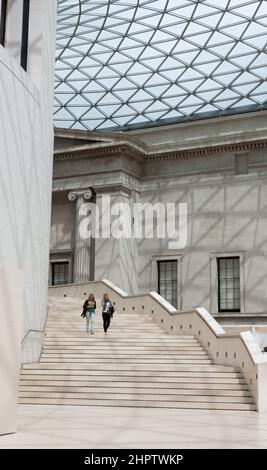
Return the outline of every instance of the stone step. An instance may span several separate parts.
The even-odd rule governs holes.
[[[106,358],[107,360],[112,358],[119,359],[139,359],[154,360],[161,359],[165,360],[186,359],[202,359],[209,358],[208,354],[204,351],[186,352],[187,351],[174,352],[164,351],[166,352],[159,351],[151,353],[152,352],[133,352],[129,351],[125,352],[119,350],[115,351],[111,348],[108,350],[101,351],[101,350],[93,351],[87,350],[80,351],[60,350],[62,351],[49,350],[51,351],[43,350],[42,359],[47,358],[69,358],[76,359],[88,357],[96,358]]]
[[[52,376],[47,377],[43,376],[37,378],[32,375],[28,377],[24,375],[20,382],[20,387],[37,387],[41,386],[56,387],[101,387],[102,389],[115,387],[118,388],[122,388],[127,387],[135,389],[151,388],[154,389],[156,384],[157,388],[162,389],[167,387],[168,389],[193,390],[209,390],[218,391],[225,390],[230,392],[233,391],[240,391],[247,392],[248,390],[246,384],[234,383],[227,383],[217,382],[213,383],[211,379],[203,379],[199,380],[195,383],[193,378],[185,382],[185,378],[178,378],[174,381],[170,378],[163,378],[155,377],[154,380],[150,381],[146,378],[138,381],[141,377],[134,378],[130,377],[126,378],[117,378],[117,380],[111,377],[92,377],[88,380],[87,376],[79,376],[74,378],[70,377],[63,378]]]
[[[92,392],[70,392],[64,391],[64,398],[81,399],[110,400],[115,400],[119,402],[121,400],[128,400],[130,405],[131,400],[157,401],[158,398],[161,401],[170,401],[195,402],[214,403],[218,402],[225,403],[253,403],[253,399],[251,397],[221,396],[201,395],[175,394],[177,395],[169,394],[161,394],[158,397],[158,393],[141,394],[133,393],[109,393],[101,392],[101,394]],[[30,398],[63,398],[62,392],[46,391],[26,391],[24,392],[20,390],[19,394],[19,398],[29,397]]]
[[[158,365],[166,367],[170,367],[170,365],[187,364],[211,364],[211,360],[209,359],[194,357],[195,358],[182,357],[178,359],[160,359],[132,358],[126,358],[114,356],[98,357],[89,357],[91,356],[76,358],[59,356],[53,357],[49,357],[46,355],[42,355],[40,362],[41,364],[46,363],[52,363],[59,364],[57,363],[78,364],[91,364],[95,363],[100,365],[105,364],[108,366],[112,364],[117,364],[119,359],[120,366],[124,364],[143,365],[147,367],[154,367],[154,365]]]
[[[109,356],[111,354],[117,357],[139,357],[154,358],[163,357],[178,358],[182,356],[191,357],[197,356],[198,357],[208,357],[207,353],[202,350],[189,350],[191,351],[183,350],[176,351],[174,350],[163,350],[147,351],[126,349],[126,350],[118,348],[90,348],[86,347],[79,349],[71,349],[49,348],[45,347],[43,350],[43,355],[50,356],[78,357],[82,357],[90,355],[95,357],[107,355]]]
[[[161,326],[154,324],[156,323],[146,324],[142,323],[138,325],[134,324],[122,323],[118,323],[120,322],[114,323],[112,320],[111,325],[113,330],[119,331],[124,330],[129,331],[133,330],[134,331],[141,331],[145,330],[150,332],[154,331],[158,332],[162,334]],[[57,332],[63,330],[69,330],[74,329],[78,331],[83,331],[86,326],[86,321],[84,320],[78,324],[79,323],[73,323],[69,322],[65,323],[58,322],[54,326],[47,322],[46,327],[47,330],[52,330]],[[100,331],[103,327],[103,323],[98,322],[94,321],[94,327]]]
[[[112,336],[108,336],[101,335],[100,337],[96,335],[89,335],[84,332],[84,334],[76,337],[76,338],[60,338],[56,336],[53,338],[46,336],[45,339],[45,344],[47,345],[51,344],[66,345],[83,345],[84,343],[89,345],[94,344],[100,346],[108,344],[119,345],[134,345],[139,347],[160,346],[169,346],[186,347],[199,346],[200,343],[196,341],[186,340],[184,341],[180,340],[175,336],[166,336],[160,339],[160,341],[157,339],[147,339],[144,343],[143,339],[122,337],[116,338]]]
[[[92,399],[87,399],[57,398],[37,398],[21,397],[18,403],[25,404],[38,404],[44,405],[46,404],[51,405],[92,406],[125,407],[160,408],[192,409],[219,410],[251,411],[256,410],[255,404],[237,403],[227,403],[223,402],[219,403],[205,402],[199,402],[165,401],[150,401],[139,400],[141,401],[133,400],[114,400]]]
[[[175,335],[168,335],[147,312],[130,311],[114,314],[107,337],[103,331],[101,310],[97,311],[94,324],[95,335],[86,334],[86,321],[80,317],[82,306],[82,299],[65,299],[51,300],[41,360],[38,364],[25,364],[21,370],[20,393],[20,403],[97,406],[115,406],[205,409],[254,410],[255,406],[248,387],[239,369],[234,367],[213,365],[207,352],[194,335],[184,335],[179,332]]]
[[[142,317],[141,315],[135,316],[132,318],[127,318],[123,315],[118,316],[114,315],[111,319],[111,325],[115,328],[139,328],[143,327],[148,328],[153,328],[160,329],[161,325],[153,320],[150,320]],[[45,324],[51,328],[55,328],[57,329],[62,326],[67,327],[71,325],[75,327],[83,327],[86,323],[86,317],[82,317],[78,313],[77,318],[73,318],[73,315],[66,317],[61,316],[52,320],[49,318]],[[94,324],[99,327],[103,325],[103,318],[102,314],[96,314],[93,318]],[[187,336],[192,336],[191,334]]]
[[[139,370],[129,371],[125,370],[121,371],[115,370],[110,371],[102,370],[94,370],[82,369],[78,370],[72,369],[42,369],[40,366],[39,370],[35,368],[21,369],[21,377],[34,378],[42,376],[42,378],[58,377],[67,380],[93,380],[114,381],[118,380],[125,381],[130,380],[137,381],[151,380],[154,382],[162,382],[163,379],[166,382],[173,382],[177,381],[186,382],[199,383],[202,381],[209,383],[233,383],[244,384],[245,381],[240,373],[234,372],[225,373],[223,372],[214,372],[206,371],[202,372],[192,371],[182,371],[178,372],[168,371],[145,371]]]
[[[185,389],[177,387],[159,387],[155,388],[143,386],[136,388],[134,383],[133,385],[125,384],[119,387],[115,387],[112,385],[98,387],[92,384],[88,384],[85,386],[72,386],[68,384],[58,386],[52,383],[43,385],[30,385],[23,383],[20,384],[20,396],[25,396],[25,393],[30,392],[46,392],[49,394],[54,392],[64,394],[64,396],[73,393],[100,394],[106,396],[110,396],[111,393],[114,399],[118,395],[125,394],[136,395],[134,394],[143,395],[154,395],[156,398],[160,395],[171,395],[202,396],[239,397],[247,397],[251,398],[251,393],[247,390],[225,390],[204,388],[200,389],[189,388]]]
[[[119,363],[115,364],[110,363],[106,364],[98,364],[90,364],[90,371],[96,371],[105,370],[113,373],[113,371],[120,371],[138,372],[148,371],[155,372],[166,372],[166,371],[174,373],[181,372],[188,372],[190,373],[195,372],[199,373],[204,372],[208,373],[221,372],[238,372],[237,368],[225,366],[213,366],[209,364],[204,365],[198,364],[179,364],[170,366],[166,365],[164,367],[164,371],[161,364],[157,366],[156,364],[148,365],[146,364],[141,366],[135,367],[134,364],[123,364]],[[41,362],[43,363],[24,364],[23,369],[57,369],[66,371],[73,370],[88,370],[88,365],[79,363],[55,363]]]
[[[188,353],[197,351],[207,353],[202,346],[194,345],[196,346],[167,346],[169,347],[157,345],[153,346],[123,345],[111,344],[104,344],[101,346],[95,343],[93,344],[88,343],[86,344],[67,345],[69,344],[59,345],[57,342],[53,344],[49,344],[45,343],[42,351],[68,351],[72,352],[87,351],[124,351],[131,352],[139,354],[145,354],[146,352],[153,353],[151,354],[163,351],[163,352],[167,351],[171,353],[176,352],[184,351],[184,353]]]
[[[142,338],[143,340],[148,339],[154,339],[161,340],[163,335],[159,332],[161,331],[155,332],[145,331],[139,330],[141,331],[125,330],[126,331],[118,330],[113,330],[111,326],[108,331],[108,336],[112,336],[113,340],[126,337],[125,336],[133,339],[138,338]],[[87,336],[85,328],[78,331],[70,329],[69,331],[60,329],[59,331],[51,330],[46,330],[46,336],[60,338],[64,338],[71,339],[75,337],[79,339],[81,335]],[[97,333],[96,331],[95,337],[105,337],[102,327]],[[193,341],[191,338],[183,338],[183,341],[186,342],[186,340]]]
[[[116,321],[113,316],[111,319],[112,324],[118,328],[138,328],[143,327],[150,328],[154,328],[161,329],[160,325],[156,323],[152,320],[147,320],[143,319],[138,322],[138,319],[130,320],[120,316],[120,318],[116,317]],[[80,317],[78,319],[68,318],[59,318],[52,320],[47,320],[46,325],[52,328],[56,328],[57,329],[63,326],[67,327],[71,325],[77,327],[83,326],[86,322],[86,318]],[[94,317],[94,323],[98,326],[102,326],[103,322],[102,316],[96,315]]]
[[[46,338],[51,340],[74,341],[83,341],[81,340],[90,341],[108,341],[122,341],[124,340],[136,342],[137,341],[145,343],[157,342],[158,343],[164,344],[164,342],[172,342],[176,344],[195,344],[198,342],[195,340],[187,339],[185,338],[179,339],[179,336],[169,335],[154,334],[140,333],[137,335],[133,333],[129,332],[125,333],[112,333],[112,330],[109,330],[108,335],[104,335],[104,332],[102,331],[98,334],[93,335],[89,335],[84,331],[79,333],[73,332],[61,332],[57,334],[46,332]]]

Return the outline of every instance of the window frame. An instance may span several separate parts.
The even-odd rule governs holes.
[[[233,312],[241,313],[245,313],[245,267],[246,251],[234,251],[232,252],[216,252],[210,253],[210,313],[215,315],[219,314],[223,315],[227,315],[229,311],[219,312],[218,285],[218,279],[217,258],[228,258],[239,257],[240,263],[240,311],[234,310]]]
[[[217,266],[218,286],[218,312],[221,313],[236,312],[240,313],[240,260],[239,256],[235,256],[231,257],[230,256],[226,257],[217,257]],[[239,308],[231,308],[233,309],[226,308],[222,308],[221,305],[221,283],[222,279],[221,272],[222,267],[220,267],[220,262],[226,260],[238,260],[239,262],[238,266],[239,268],[239,275],[238,279],[239,283],[239,289],[238,287],[239,293]],[[235,301],[235,295],[232,300]],[[233,282],[235,279],[233,275],[233,277]],[[226,302],[227,300],[227,294],[226,295]],[[234,286],[232,290],[235,290]],[[226,275],[226,280],[228,279]],[[227,293],[227,288],[226,287],[226,291]],[[227,267],[226,265],[226,269],[227,271]],[[234,272],[234,268],[233,266],[233,270]]]
[[[6,37],[6,30],[7,16],[7,12],[8,0],[3,0],[1,1],[0,10],[0,46],[1,44],[4,48],[5,47]]]
[[[174,255],[166,254],[159,255],[155,254],[150,257],[150,286],[148,286],[149,290],[157,292],[158,290],[158,266],[157,262],[166,260],[177,261],[177,309],[182,311],[182,259],[183,255],[182,254],[172,254]]]
[[[176,279],[172,279],[170,282],[171,282],[172,301],[170,303],[170,301],[164,297],[174,308],[177,308],[177,300],[178,294],[177,283],[177,279],[178,263],[176,259],[170,259],[166,260],[158,260],[157,262],[158,276],[158,287],[157,292],[163,297],[162,293],[160,291],[160,285],[162,281],[162,280],[160,276],[161,272],[160,271],[160,266],[164,264],[172,264],[176,263],[176,267],[175,271],[172,267],[171,272],[176,272]],[[173,282],[176,281],[176,285],[175,292],[176,293],[175,300],[175,304],[172,303],[174,298],[173,287]],[[165,280],[165,286],[166,284],[166,278]],[[166,274],[166,270],[165,268],[165,272]]]
[[[54,286],[66,285],[69,284],[69,270],[70,264],[68,260],[61,260],[59,261],[51,261],[51,285]],[[57,283],[55,284],[54,280],[55,272],[55,266],[57,265],[65,265],[67,268],[65,272],[66,275],[67,273],[67,282]]]
[[[22,26],[22,30],[21,47],[20,64],[22,68],[27,72],[28,58],[29,36],[29,32],[30,10],[30,0],[23,0],[23,5]]]

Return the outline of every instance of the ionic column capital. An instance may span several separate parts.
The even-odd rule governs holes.
[[[68,197],[69,201],[73,202],[76,201],[77,198],[81,197],[85,200],[90,200],[95,194],[95,192],[93,188],[88,188],[90,189],[74,191],[69,192]]]

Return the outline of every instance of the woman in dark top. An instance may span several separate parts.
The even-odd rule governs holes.
[[[84,303],[82,316],[87,318],[86,319],[86,331],[87,333],[91,332],[91,334],[94,334],[94,330],[93,327],[95,314],[96,308],[96,302],[93,294],[90,294],[88,298]]]

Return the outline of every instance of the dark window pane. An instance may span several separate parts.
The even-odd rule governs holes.
[[[161,295],[176,308],[177,306],[177,260],[171,261],[158,261],[158,291],[160,295]]]
[[[70,262],[60,262],[56,263],[52,263],[52,285],[57,285],[66,284],[68,283],[69,263]]]
[[[240,261],[239,257],[235,257],[231,258],[217,258],[218,276],[218,289],[219,307],[219,311],[240,311]]]
[[[2,2],[0,2],[0,44],[5,47],[6,26],[7,14],[7,0],[2,0]]]

